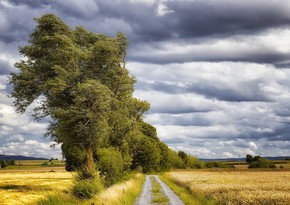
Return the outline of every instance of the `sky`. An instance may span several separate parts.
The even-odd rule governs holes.
[[[18,52],[18,47],[27,44],[28,37],[36,25],[33,19],[48,13],[55,14],[71,27],[82,26],[91,31],[115,37],[117,32],[121,32],[128,38],[129,46],[127,54],[126,65],[131,74],[137,78],[134,96],[150,103],[152,109],[146,114],[145,121],[156,126],[159,138],[174,150],[182,150],[200,158],[213,158],[244,157],[248,154],[267,156],[290,156],[290,1],[280,0],[109,0],[0,0],[0,154],[13,154],[40,157],[61,157],[60,147],[51,148],[52,141],[43,137],[48,124],[44,121],[36,122],[31,115],[32,105],[23,115],[18,115],[12,106],[13,99],[7,97],[13,88],[8,82],[9,72],[17,72],[13,64],[23,58]]]

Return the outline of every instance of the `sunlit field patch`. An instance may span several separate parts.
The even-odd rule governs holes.
[[[44,197],[52,192],[60,192],[67,191],[71,186],[73,177],[72,173],[62,171],[62,172],[39,172],[35,171],[31,172],[4,171],[6,172],[0,171],[0,204],[11,205],[15,205],[34,204],[38,200],[43,197]]]
[[[189,188],[193,194],[197,195],[201,194],[223,204],[249,204],[253,205],[264,204],[268,204],[275,205],[273,204],[286,205],[290,203],[290,171],[179,171],[167,173],[176,183]]]

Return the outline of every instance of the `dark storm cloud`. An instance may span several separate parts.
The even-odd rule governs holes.
[[[192,106],[187,105],[176,106],[178,105],[172,102],[171,103],[167,103],[171,105],[163,106],[152,106],[149,112],[149,113],[153,113],[170,114],[183,114],[195,112],[208,112],[212,111],[212,108],[203,108]]]
[[[48,11],[49,10],[37,9],[32,9],[25,5],[20,5],[11,7],[7,7],[1,6],[1,1],[0,4],[0,17],[2,18],[0,24],[0,42],[3,42],[9,45],[10,44],[16,41],[19,47],[20,43],[27,40],[30,32],[32,31],[35,25],[33,19],[42,15]]]
[[[223,86],[218,85],[213,82],[209,83],[210,82],[199,83],[201,82],[191,83],[186,83],[182,85],[176,83],[176,84],[160,82],[156,81],[151,83],[141,82],[137,84],[136,89],[142,90],[146,91],[151,90],[173,94],[179,94],[194,93],[202,95],[208,98],[217,99],[223,101],[241,102],[244,101],[256,101],[269,102],[273,101],[269,95],[260,89],[259,85],[260,82],[255,81],[249,82],[244,82],[235,84],[235,87]]]
[[[128,33],[130,39],[139,42],[162,41],[170,39],[179,39],[220,35],[225,36],[230,36],[243,33],[248,34],[270,28],[284,26],[290,23],[289,7],[287,2],[281,0],[275,1],[264,1],[260,0],[252,1],[246,0],[241,3],[234,1],[227,0],[191,1],[164,1],[162,4],[166,5],[172,12],[164,15],[157,15],[158,2],[152,3],[148,3],[124,1],[99,1],[95,0],[79,1],[68,0],[64,1],[39,1],[27,0],[23,1],[17,0],[13,0],[10,2],[18,6],[23,5],[33,8],[45,8],[50,9],[65,17],[70,16],[74,18],[78,18],[78,21],[83,21],[83,25],[90,25],[94,24],[98,27],[97,21],[101,20],[105,21],[109,19],[121,19],[128,23],[132,30],[132,34]],[[87,19],[93,17],[98,20]]]
[[[49,0],[9,0],[9,2],[13,4],[18,6],[21,5],[25,5],[27,6],[35,9],[36,8],[42,8],[49,5],[52,2]]]
[[[198,0],[194,1],[167,1],[166,4],[169,10],[172,10],[173,12],[165,16],[173,29],[182,37],[190,38],[194,36],[208,36],[218,34],[231,35],[243,33],[250,33],[273,27],[277,27],[287,25],[289,25],[290,21],[289,9],[288,2],[282,0],[274,1],[254,0],[256,1],[246,0],[241,1],[223,0],[210,0],[206,1],[202,0]]]
[[[142,52],[143,48],[138,46],[140,42],[151,45],[152,42],[160,42],[166,44],[170,41],[179,40],[192,44],[204,42],[213,39],[235,36],[237,34],[242,34],[246,35],[276,27],[290,24],[289,6],[283,1],[279,0],[274,3],[270,1],[265,2],[261,0],[251,1],[247,0],[240,3],[227,0],[217,1],[218,0],[200,1],[165,1],[161,4],[165,4],[172,13],[157,16],[158,6],[160,2],[151,3],[124,1],[99,1],[95,0],[77,1],[72,0],[60,1],[36,1],[28,0],[24,1],[16,0],[8,1],[13,4],[16,8],[6,8],[6,17],[0,25],[0,41],[7,42],[19,41],[27,38],[35,25],[32,19],[40,16],[46,13],[55,13],[61,17],[64,21],[72,26],[81,25],[97,32],[113,35],[118,31],[123,32],[128,38],[131,44],[128,54],[128,59],[145,62],[151,62],[163,64],[177,62],[204,61],[218,62],[221,61],[242,61],[264,63],[273,63],[278,64],[289,58],[289,54],[283,54],[272,49],[268,49],[250,50],[243,52],[233,48],[224,51],[219,48],[215,50],[210,49],[203,51],[198,50],[179,54],[174,52],[161,55],[154,53]],[[151,50],[155,50],[155,46],[159,45],[152,45]],[[19,15],[13,15],[16,11]]]
[[[135,43],[144,42],[154,42],[178,39],[197,39],[198,42],[208,38],[225,37],[240,34],[251,34],[271,28],[276,28],[282,26],[286,26],[290,24],[290,17],[289,13],[290,9],[287,2],[280,0],[275,2],[259,0],[254,1],[246,0],[241,3],[229,0],[215,0],[203,1],[199,0],[197,1],[164,1],[162,4],[166,5],[171,12],[163,15],[157,15],[158,2],[151,4],[145,4],[140,2],[116,1],[98,1],[99,11],[99,18],[121,19],[128,23],[132,29],[132,33],[128,33],[129,39]],[[232,57],[227,60],[243,60]],[[213,57],[212,61],[220,60]],[[261,57],[260,61],[266,59]],[[255,59],[251,61],[257,62]]]
[[[202,85],[201,84],[193,86],[189,89],[210,98],[213,98],[224,101],[239,102],[251,101],[255,101],[270,102],[271,100],[269,96],[267,96],[267,94],[260,90],[258,86],[259,84],[255,82],[245,82],[247,83],[242,83],[238,84],[238,87],[234,88],[227,87],[221,88],[215,86],[211,84],[211,85],[206,84]]]
[[[156,115],[151,116],[147,116],[147,119],[151,121],[150,122],[154,124],[165,125],[185,126],[195,126],[204,127],[213,125],[213,122],[209,119],[208,119],[203,115],[207,115],[205,113],[197,112],[193,112],[195,113],[177,114],[171,114],[165,113],[167,114],[158,113],[158,117],[157,118],[153,118],[157,116]]]
[[[211,0],[207,1],[201,0],[195,1],[164,1],[162,4],[166,5],[168,10],[173,12],[163,15],[156,15],[158,4],[147,4],[116,1],[99,1],[100,11],[100,15],[112,18],[121,18],[128,21],[134,31],[134,38],[140,41],[162,41],[168,39],[202,37],[220,35],[224,36],[229,36],[242,33],[246,34],[250,34],[270,28],[284,26],[290,24],[289,6],[287,2],[280,0],[275,2],[259,0],[253,1],[247,0],[240,3],[236,1],[226,0]]]
[[[289,149],[290,145],[289,141],[288,143],[284,141],[278,141],[276,142],[267,142],[264,144],[262,144],[262,147],[268,149],[268,150],[271,149],[275,148],[280,149],[285,149],[285,150]]]
[[[285,124],[281,123],[282,125],[278,127],[271,133],[265,134],[264,137],[266,137],[268,141],[290,141],[290,126],[289,124]]]
[[[160,64],[165,64],[185,62],[220,62],[224,61],[235,62],[241,62],[264,63],[275,64],[280,65],[284,61],[288,61],[290,53],[283,53],[272,48],[257,44],[256,48],[251,48],[256,42],[241,41],[233,39],[229,39],[228,44],[223,46],[218,45],[218,41],[213,41],[216,45],[210,42],[205,40],[203,46],[200,46],[200,44],[194,44],[194,42],[189,42],[183,41],[184,47],[179,46],[177,42],[175,46],[166,47],[167,43],[160,43],[138,46],[131,48],[129,55],[129,59],[136,61],[146,62]],[[247,48],[242,48],[240,47],[243,43],[249,46]],[[175,41],[170,42],[166,42],[169,44]],[[192,48],[186,48],[190,46]]]

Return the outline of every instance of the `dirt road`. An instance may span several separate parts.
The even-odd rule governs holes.
[[[143,186],[141,195],[140,196],[137,200],[135,204],[138,205],[148,205],[153,204],[155,203],[151,203],[152,198],[152,194],[151,189],[152,189],[151,178],[153,176],[160,185],[162,188],[163,193],[167,196],[169,200],[168,205],[184,205],[184,204],[176,194],[156,175],[151,175],[151,176],[147,175],[146,178],[145,182]]]

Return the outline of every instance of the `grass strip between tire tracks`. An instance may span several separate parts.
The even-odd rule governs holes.
[[[170,201],[169,200],[168,197],[164,194],[160,184],[156,181],[155,177],[151,176],[150,179],[151,179],[152,187],[151,191],[152,193],[152,198],[151,203],[166,204]]]

